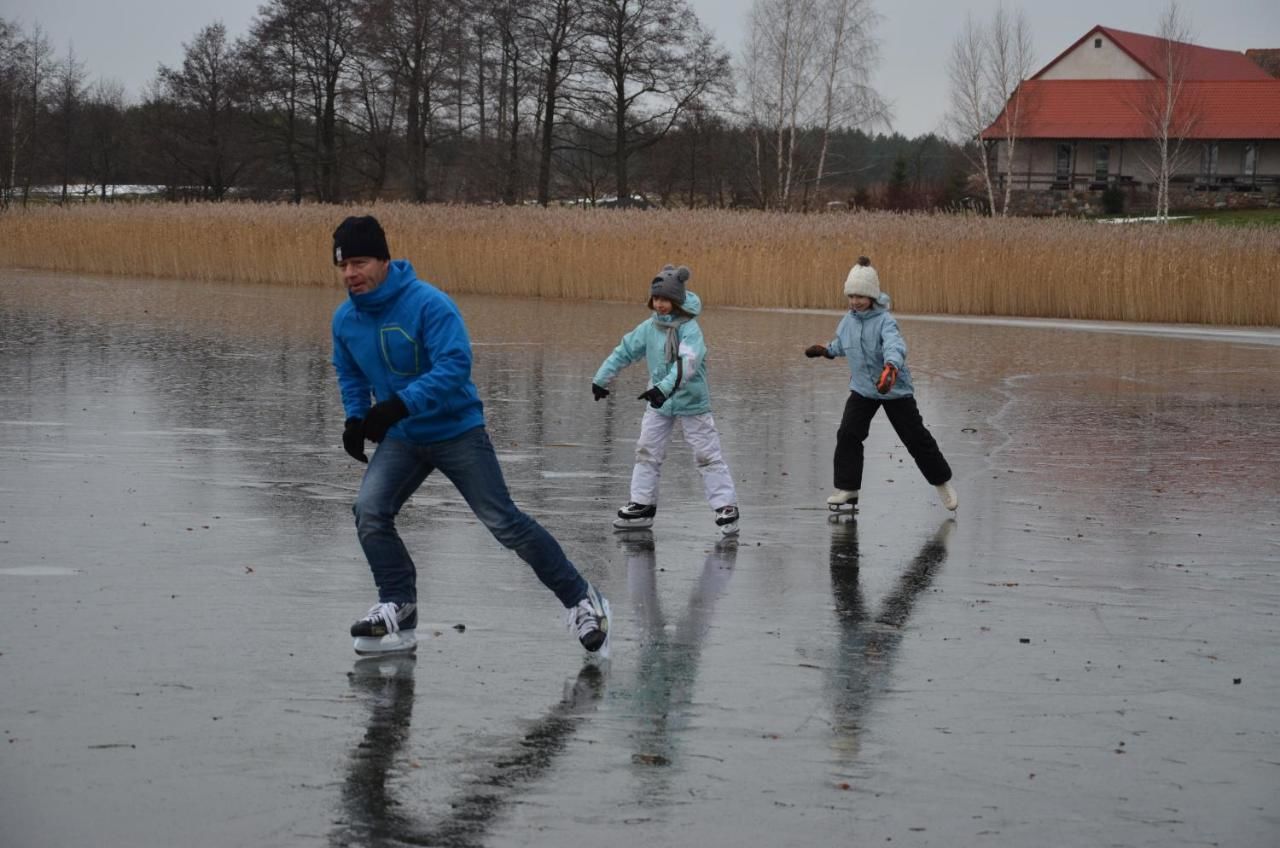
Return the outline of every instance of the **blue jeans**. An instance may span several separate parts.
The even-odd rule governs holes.
[[[402,506],[433,470],[438,469],[451,481],[476,516],[503,546],[516,552],[567,609],[587,596],[588,584],[566,556],[558,542],[536,521],[519,510],[510,496],[486,429],[478,426],[454,438],[432,443],[414,443],[385,439],[373,453],[353,508],[359,539],[378,587],[380,602],[416,603],[416,568],[395,527],[395,519]]]

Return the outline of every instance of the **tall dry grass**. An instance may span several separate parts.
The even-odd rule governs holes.
[[[522,208],[481,208],[380,204],[373,208],[224,204],[53,208],[0,214],[0,264],[75,272],[304,285],[334,284],[335,274],[329,260],[332,228],[347,214],[375,213],[387,229],[393,255],[412,259],[420,275],[452,292],[611,300],[644,300],[649,279],[666,262],[690,264],[694,273],[690,286],[709,304],[752,307],[841,308],[843,277],[859,254],[871,256],[898,312],[1280,326],[1280,232],[1274,229],[1102,224],[1085,221],[880,214],[798,215],[710,210],[657,212]]]

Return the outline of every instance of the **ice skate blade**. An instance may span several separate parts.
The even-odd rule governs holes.
[[[719,534],[723,537],[734,537],[738,535],[740,530],[739,523],[735,521],[734,523],[723,525],[718,525]]]
[[[651,528],[653,524],[653,518],[642,518],[630,519],[616,518],[613,522],[613,527],[617,530],[635,530]]]
[[[417,643],[415,630],[402,630],[382,637],[355,637],[353,646],[356,653],[362,656],[375,656],[414,653]]]
[[[828,502],[828,507],[831,512],[836,513],[852,513],[857,511],[857,506],[856,502],[849,502],[838,504]]]

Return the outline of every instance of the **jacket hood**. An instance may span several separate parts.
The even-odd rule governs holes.
[[[878,309],[869,309],[861,312],[851,309],[849,311],[857,320],[866,320],[890,308],[891,303],[891,299],[888,294],[882,292],[876,300],[879,307]]]
[[[349,297],[355,309],[360,312],[374,314],[381,312],[390,304],[394,302],[403,291],[417,280],[416,273],[408,260],[393,260],[389,265],[387,276],[379,286],[371,291],[361,294],[349,293]]]
[[[700,299],[693,291],[686,291],[685,299],[680,308],[692,318],[697,318],[702,310]],[[655,312],[652,320],[659,325],[671,323],[681,317],[674,314],[666,316],[659,315]]]

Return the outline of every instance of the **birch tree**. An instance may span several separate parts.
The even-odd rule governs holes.
[[[814,194],[820,194],[825,171],[832,130],[838,126],[866,130],[878,124],[887,124],[890,113],[888,105],[870,83],[880,55],[873,30],[880,20],[870,0],[823,0],[820,19],[822,86],[821,91],[820,148],[814,183]]]
[[[1029,26],[1021,9],[1011,14],[1001,5],[987,24],[980,24],[967,14],[964,28],[953,43],[948,65],[950,103],[946,121],[954,140],[965,148],[970,162],[981,178],[987,197],[991,215],[1008,214],[1013,184],[1012,177],[1017,146],[1026,121],[1034,110],[1034,101],[1022,85],[1033,69],[1034,54]],[[997,204],[996,185],[1000,166],[1003,188],[1002,203]],[[998,134],[998,142],[989,143],[981,136],[989,129]],[[1003,154],[993,164],[993,153]]]
[[[746,63],[747,105],[755,137],[754,147],[764,206],[788,207],[795,174],[796,150],[802,122],[808,118],[811,95],[820,78],[818,45],[820,22],[818,0],[755,0],[750,11]],[[764,160],[772,154],[771,193],[764,179]]]
[[[1159,77],[1151,82],[1136,106],[1153,142],[1154,151],[1139,156],[1155,180],[1157,189],[1156,218],[1167,223],[1170,203],[1169,191],[1171,177],[1181,164],[1185,154],[1184,145],[1198,121],[1200,109],[1185,89],[1190,59],[1191,28],[1176,2],[1170,2],[1160,19],[1158,35],[1161,41],[1158,51]]]

